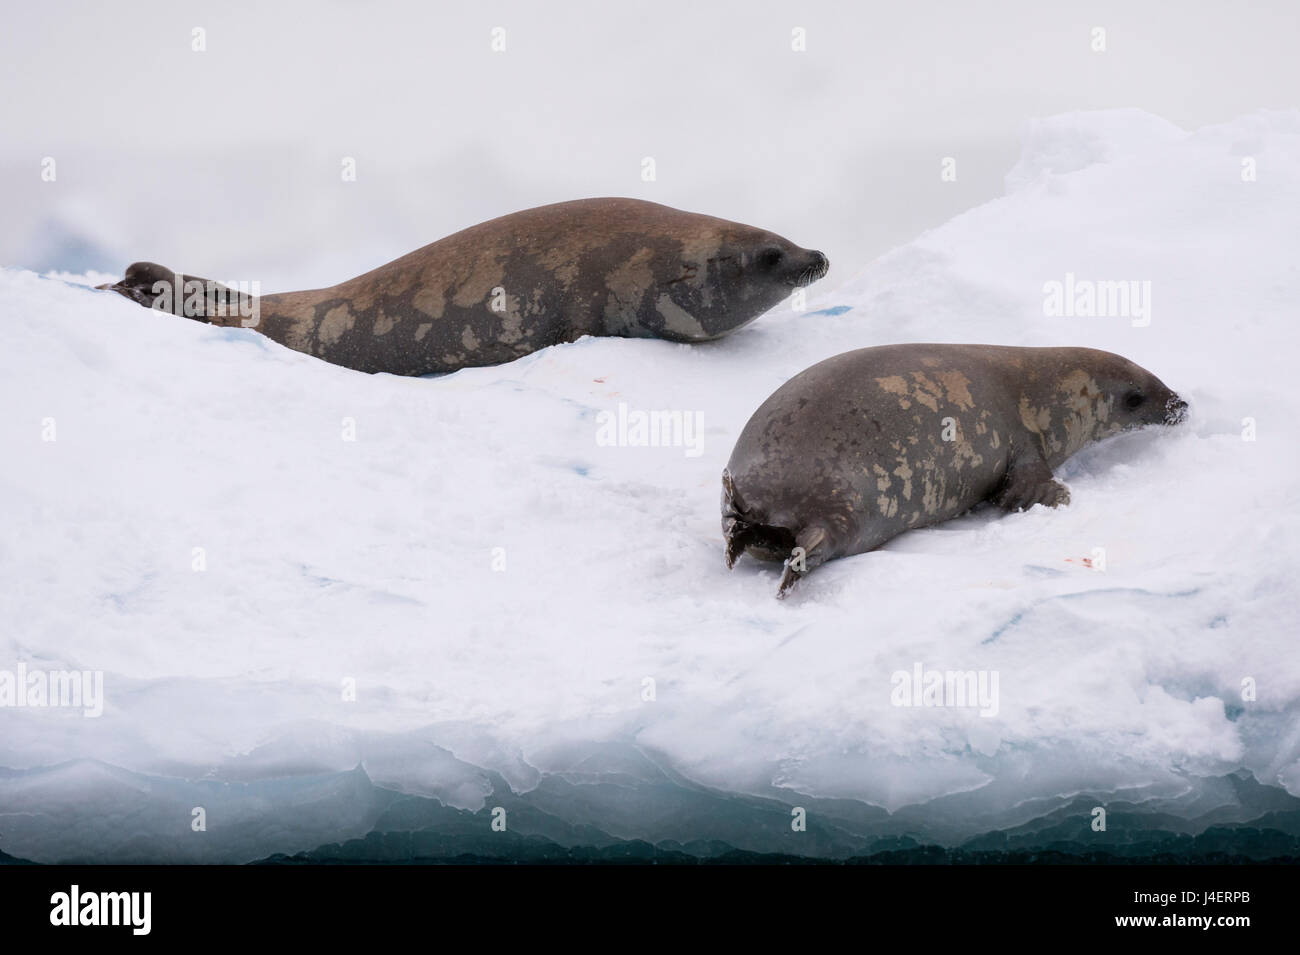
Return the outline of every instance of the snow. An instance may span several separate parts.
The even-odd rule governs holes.
[[[358,374],[285,349],[248,330],[214,328],[143,310],[76,277],[1,270],[0,445],[8,450],[0,478],[0,666],[104,671],[105,714],[32,707],[0,710],[0,824],[6,853],[36,859],[157,857],[238,861],[364,834],[374,818],[372,784],[478,811],[498,774],[523,794],[558,774],[626,772],[608,753],[639,754],[683,784],[784,801],[856,799],[960,840],[1080,793],[1134,791],[1176,800],[1237,769],[1300,796],[1300,658],[1291,650],[1300,622],[1295,370],[1300,112],[1262,112],[1188,133],[1150,114],[1127,110],[1063,115],[1031,124],[1005,196],[965,213],[853,274],[840,263],[804,313],[780,308],[726,341],[697,346],[590,338],[498,366],[420,380]],[[1071,506],[1006,516],[987,508],[816,570],[783,603],[773,599],[779,567],[746,559],[726,571],[719,522],[720,472],[749,413],[784,380],[818,360],[855,347],[916,340],[1105,347],[1143,364],[1191,402],[1187,424],[1115,437],[1066,463]],[[1066,277],[1151,282],[1151,324],[1120,317],[1045,317],[1043,285]],[[998,672],[999,710],[892,706],[891,674],[924,668]],[[620,405],[703,415],[702,455],[686,447],[603,446],[597,416]],[[634,814],[593,818],[572,818],[629,839],[660,831]],[[211,839],[196,849],[189,830],[190,805],[208,808]],[[1242,181],[1244,157],[1254,159],[1257,181]]]

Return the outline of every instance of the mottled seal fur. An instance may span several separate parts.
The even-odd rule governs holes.
[[[1087,348],[1039,348],[941,344],[904,344],[857,349],[818,363],[790,379],[760,406],[742,431],[723,475],[722,518],[728,568],[746,551],[761,559],[786,561],[777,596],[782,596],[798,579],[825,561],[874,549],[904,531],[945,521],[988,499],[1009,510],[1068,504],[1068,490],[1053,477],[1053,470],[1086,445],[1126,429],[1181,421],[1187,404],[1147,370],[1116,354]]]
[[[510,361],[544,347],[586,336],[658,337],[683,343],[717,339],[751,322],[799,288],[825,275],[829,265],[823,253],[802,249],[772,232],[632,198],[600,198],[558,203],[511,214],[466,229],[331,288],[260,296],[254,321],[216,306],[212,294],[193,299],[198,307],[176,312],[216,324],[248,326],[289,347],[358,371],[419,375]],[[123,281],[107,287],[149,307],[161,303],[155,282],[197,281],[224,292],[224,287],[147,262],[130,265]]]

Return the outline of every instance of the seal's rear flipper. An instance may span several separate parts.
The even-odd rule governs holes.
[[[724,527],[724,535],[726,542],[725,560],[728,570],[732,569],[735,563],[753,541],[753,535],[749,528],[737,521],[733,521],[730,525]]]
[[[754,539],[751,529],[743,516],[746,510],[744,503],[737,490],[729,470],[724,468],[722,476],[723,491],[722,502],[722,524],[726,546],[725,557],[727,568],[732,569],[736,561]]]
[[[782,579],[781,596],[798,576],[825,560],[825,541],[829,538],[824,528],[815,525],[799,531],[785,516],[770,517],[759,507],[750,507],[742,497],[729,470],[723,470],[722,527],[726,544],[725,557],[728,569],[732,568],[741,555],[747,551],[761,560],[786,561],[786,576]]]
[[[163,292],[163,285],[173,289],[183,277],[163,266],[149,262],[136,262],[128,266],[124,278],[117,283],[97,286],[98,289],[112,290],[146,307],[154,307],[157,300]]]
[[[247,324],[240,319],[254,314],[255,297],[208,279],[182,274],[152,262],[136,262],[128,266],[124,278],[115,284],[101,285],[96,288],[114,291],[144,306],[191,318],[202,322],[219,325]]]
[[[795,537],[795,546],[785,562],[776,597],[783,600],[788,591],[798,580],[827,559],[828,534],[825,528],[819,525],[811,525],[800,530]]]

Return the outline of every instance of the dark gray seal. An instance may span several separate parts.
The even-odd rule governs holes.
[[[1008,510],[1068,504],[1068,489],[1053,478],[1053,469],[1086,445],[1118,432],[1153,424],[1175,424],[1185,416],[1187,404],[1147,370],[1116,354],[1087,348],[1041,348],[938,344],[904,344],[857,349],[818,363],[790,379],[760,406],[742,431],[723,475],[722,518],[728,568],[746,551],[761,559],[786,561],[777,596],[782,596],[800,577],[829,559],[871,551],[906,530],[947,520],[988,499]]]
[[[511,361],[541,348],[585,336],[656,337],[684,343],[717,339],[745,325],[827,272],[827,258],[765,230],[635,199],[603,197],[548,205],[493,219],[445,238],[331,288],[266,295],[253,300],[214,283],[146,262],[132,264],[123,280],[108,287],[138,302],[216,324],[250,326],[286,346],[358,371],[419,375]],[[199,295],[160,295],[159,288],[185,282],[206,287]]]

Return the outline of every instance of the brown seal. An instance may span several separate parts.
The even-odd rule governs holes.
[[[108,287],[138,302],[216,324],[250,326],[286,346],[359,371],[419,375],[510,361],[545,347],[585,336],[657,337],[684,343],[716,339],[745,325],[827,271],[827,258],[765,230],[635,199],[603,197],[548,205],[501,217],[463,230],[332,288],[251,297],[148,262],[133,263],[122,281]],[[186,282],[204,290],[192,295],[180,294]]]
[[[1053,469],[1082,448],[1114,433],[1153,424],[1175,424],[1185,416],[1187,404],[1151,373],[1118,355],[1088,348],[1042,348],[939,344],[903,344],[859,349],[822,361],[790,379],[760,406],[743,429],[723,474],[722,519],[728,568],[746,551],[761,559],[786,561],[777,596],[782,596],[797,579],[829,559],[871,551],[906,530],[945,521],[988,499],[1009,510],[1069,503],[1068,489],[1053,477]]]

